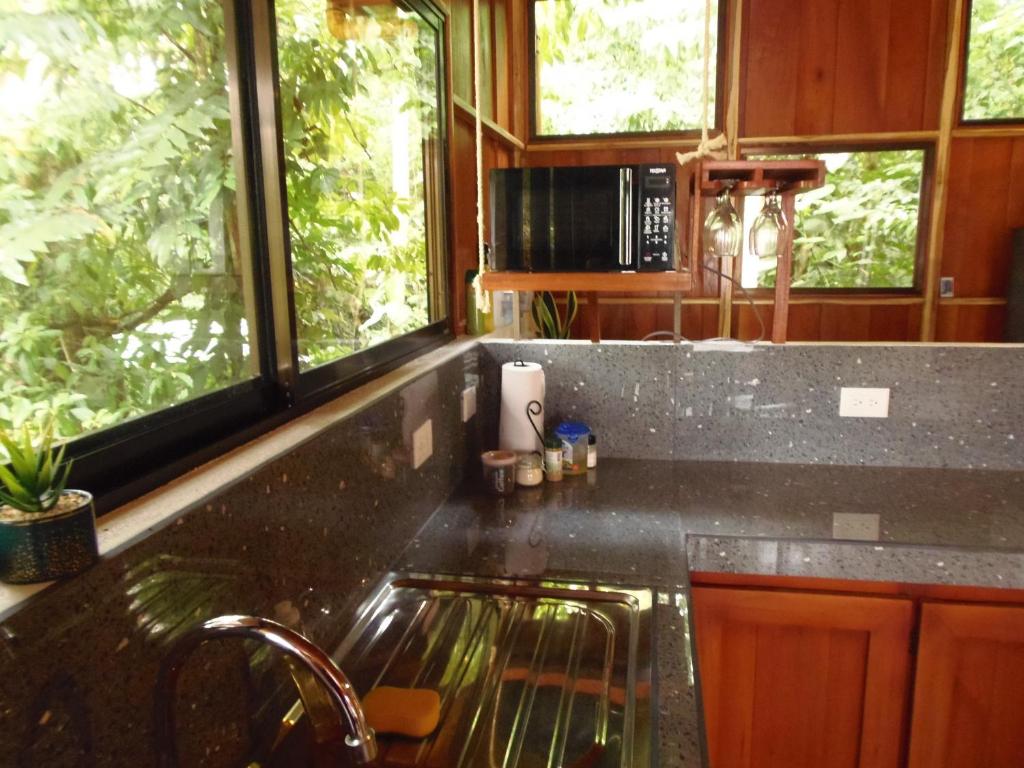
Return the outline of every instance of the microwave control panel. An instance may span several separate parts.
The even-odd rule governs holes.
[[[675,196],[675,168],[671,165],[652,165],[641,167],[639,190],[639,259],[638,268],[645,271],[674,270]]]

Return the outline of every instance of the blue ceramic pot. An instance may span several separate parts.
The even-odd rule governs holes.
[[[90,493],[77,491],[63,491],[81,498],[81,503],[74,508],[58,514],[19,514],[15,519],[8,515],[0,516],[0,581],[18,584],[54,580],[77,574],[95,562],[98,556],[93,499]]]

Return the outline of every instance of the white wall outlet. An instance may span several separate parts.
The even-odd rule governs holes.
[[[415,430],[413,434],[412,457],[412,464],[414,469],[418,469],[431,457],[433,450],[432,427],[432,421],[428,418],[422,425]]]
[[[847,540],[879,541],[880,519],[879,514],[861,513],[833,513],[833,538]]]
[[[475,415],[477,408],[477,387],[475,385],[465,388],[462,394],[462,419],[463,423],[467,422]]]
[[[887,418],[889,409],[890,388],[867,388],[841,387],[839,413],[840,417],[879,418]]]

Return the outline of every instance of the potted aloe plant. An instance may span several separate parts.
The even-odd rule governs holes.
[[[18,439],[0,430],[0,441],[9,456],[9,465],[0,465],[0,580],[11,583],[30,583],[62,578],[82,571],[94,562],[98,556],[92,495],[84,491],[65,489],[72,462],[64,462],[64,447],[55,448],[52,423],[41,432],[38,448],[34,447],[31,433],[26,426]]]

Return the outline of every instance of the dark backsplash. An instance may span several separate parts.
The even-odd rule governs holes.
[[[467,466],[476,466],[481,418],[461,424],[461,390],[478,382],[478,348],[473,348],[332,428],[227,489],[217,498],[185,514],[169,526],[115,556],[106,558],[82,576],[44,590],[0,625],[0,764],[21,766],[146,766],[155,762],[151,740],[152,687],[167,644],[187,627],[207,618],[232,613],[261,615],[292,625],[328,650],[342,640],[354,609],[413,535],[463,478]],[[271,739],[282,709],[295,700],[277,662],[235,642],[206,646],[194,655],[180,684],[179,742],[183,765],[235,766],[251,756],[249,745]],[[434,455],[417,471],[407,461],[408,433],[428,417],[433,420]]]
[[[846,465],[1024,469],[1024,347],[994,347],[792,345],[780,347],[733,346],[731,351],[667,344],[486,341],[481,361],[488,386],[483,400],[496,409],[501,364],[518,358],[545,366],[548,420],[571,416],[587,422],[598,437],[599,454],[623,458],[769,462]],[[839,389],[844,386],[891,388],[890,414],[887,419],[839,418]]]

